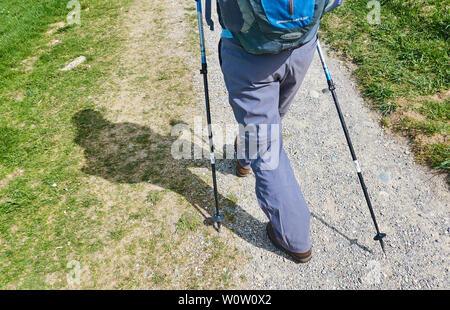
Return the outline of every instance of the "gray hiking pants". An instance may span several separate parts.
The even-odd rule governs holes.
[[[251,167],[256,178],[256,195],[260,206],[271,222],[277,239],[290,251],[302,254],[311,248],[310,237],[310,213],[282,144],[281,122],[296,94],[312,61],[317,42],[316,38],[294,50],[274,55],[251,55],[241,48],[237,41],[231,38],[222,38],[219,53],[223,75],[229,95],[229,101],[237,121],[242,127],[255,129],[240,135],[244,151],[237,153],[243,155],[237,158],[244,168]],[[256,152],[251,148],[252,143],[256,143]]]

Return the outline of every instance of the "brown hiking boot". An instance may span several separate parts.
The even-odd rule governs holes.
[[[251,169],[249,168],[244,168],[240,165],[239,161],[237,161],[236,170],[236,175],[239,177],[245,177],[250,173]],[[238,136],[236,136],[234,144],[234,148],[236,153],[237,153],[238,140]]]
[[[276,239],[271,223],[269,222],[266,227],[268,236],[272,243],[278,248],[288,254],[293,258],[296,263],[304,263],[308,262],[311,258],[312,256],[311,249],[308,251],[304,253],[295,253],[288,250],[282,246],[280,242]]]
[[[238,160],[237,162],[236,169],[236,175],[239,177],[245,177],[250,173],[251,169],[249,168],[246,169],[246,168],[241,167],[241,166]]]

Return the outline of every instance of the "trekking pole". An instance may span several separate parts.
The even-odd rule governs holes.
[[[203,76],[205,97],[209,140],[210,152],[210,159],[212,172],[213,184],[215,203],[215,208],[216,212],[212,218],[213,223],[212,224],[214,228],[216,228],[218,232],[220,232],[221,224],[224,218],[223,214],[219,210],[218,196],[216,176],[215,160],[213,138],[211,122],[211,117],[209,97],[208,83],[207,72],[207,66],[205,49],[204,30],[203,32],[202,7],[201,0],[194,0],[197,2],[197,6],[198,24],[200,40],[201,54],[202,66],[200,72]],[[216,227],[215,224],[217,224],[217,229]]]
[[[320,44],[319,40],[317,44],[317,49],[326,77],[328,83],[328,87],[332,95],[339,117],[351,154],[358,176],[360,183],[364,193],[365,198],[377,233],[374,239],[379,241],[382,249],[385,254],[385,248],[383,238],[386,237],[386,234],[380,232],[366,187],[356,155],[346,126],[342,112],[340,108],[336,93],[336,89],[324,59]]]

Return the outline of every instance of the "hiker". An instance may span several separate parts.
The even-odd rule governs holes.
[[[263,0],[259,1],[237,0],[218,0],[217,6],[222,32],[219,48],[219,57],[225,82],[229,95],[229,101],[236,119],[240,126],[239,138],[236,138],[235,145],[238,156],[236,174],[241,177],[247,176],[252,169],[256,179],[255,191],[260,206],[268,218],[267,231],[269,237],[275,246],[288,253],[297,262],[308,262],[311,257],[310,226],[310,213],[283,146],[281,124],[301,84],[312,61],[317,43],[317,33],[322,15],[342,4],[343,0]]]

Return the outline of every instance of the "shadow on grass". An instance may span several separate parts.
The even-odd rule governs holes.
[[[112,123],[105,119],[100,112],[89,109],[77,112],[73,117],[73,122],[77,129],[75,142],[83,148],[86,161],[83,171],[87,174],[101,177],[112,182],[133,184],[134,183],[149,182],[182,195],[203,216],[205,225],[211,225],[211,216],[214,212],[214,200],[212,187],[190,171],[190,167],[209,167],[209,161],[175,160],[171,154],[171,146],[178,137],[160,135],[148,127],[128,122],[120,123]],[[225,213],[236,214],[236,220],[246,225],[234,225],[226,219],[224,225],[246,241],[256,246],[273,252],[277,251],[268,240],[258,240],[253,231],[265,231],[265,223],[254,218],[234,202],[220,194],[219,187],[219,197],[220,207],[225,210]]]

